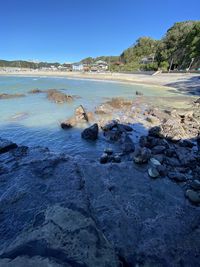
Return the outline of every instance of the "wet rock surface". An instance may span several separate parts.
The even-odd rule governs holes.
[[[49,89],[47,92],[47,97],[49,100],[59,104],[63,104],[64,103],[73,101],[74,97],[73,99],[73,96],[65,94],[56,89]]]
[[[0,94],[0,99],[11,99],[16,98],[25,97],[25,94],[11,94],[4,93]]]
[[[96,123],[91,126],[85,129],[84,130],[81,134],[82,138],[87,140],[91,140],[93,141],[97,139],[98,137],[98,133],[99,131],[98,124]]]
[[[196,205],[197,197],[194,188],[187,192],[186,197],[194,200],[195,206],[185,199],[184,190],[170,179],[150,179],[147,172],[142,169],[138,169],[129,161],[123,161],[119,164],[111,164],[102,165],[97,162],[89,163],[87,159],[78,159],[65,155],[55,154],[44,148],[29,148],[20,146],[0,155],[0,166],[5,169],[0,173],[0,212],[1,216],[0,223],[0,266],[6,267],[37,266],[63,266],[118,266],[199,266],[200,258],[200,210]],[[113,156],[111,150],[107,148],[106,155]]]

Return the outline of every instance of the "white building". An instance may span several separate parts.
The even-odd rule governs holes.
[[[75,71],[83,71],[83,64],[81,63],[75,63],[73,64],[72,65],[72,70]]]

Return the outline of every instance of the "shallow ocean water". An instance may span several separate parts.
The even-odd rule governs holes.
[[[74,155],[92,156],[95,154],[100,154],[105,147],[105,141],[101,139],[95,142],[89,142],[82,140],[80,136],[82,129],[77,128],[65,131],[60,128],[59,123],[73,115],[75,108],[81,104],[89,111],[93,111],[96,106],[101,103],[107,98],[115,97],[134,98],[136,90],[143,92],[145,96],[170,96],[174,94],[165,88],[111,82],[107,81],[82,80],[56,77],[28,77],[0,76],[0,93],[10,93],[8,94],[21,93],[26,94],[26,97],[3,100],[0,100],[0,137],[9,139],[19,144],[31,146],[45,146],[56,152],[65,152]],[[59,89],[67,94],[81,96],[73,102],[60,105],[49,101],[44,93],[38,94],[28,94],[28,91],[36,88],[41,89],[48,89],[52,88]]]

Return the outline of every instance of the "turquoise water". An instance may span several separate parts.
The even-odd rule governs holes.
[[[101,152],[105,146],[105,141],[101,140],[94,142],[89,142],[85,141],[80,138],[81,129],[76,128],[68,131],[64,131],[59,127],[60,122],[72,116],[76,107],[81,104],[89,111],[93,111],[97,105],[105,101],[105,98],[116,97],[134,98],[136,90],[143,92],[147,96],[167,96],[171,94],[168,91],[162,88],[144,86],[140,85],[133,85],[120,83],[85,80],[80,80],[64,78],[34,77],[18,77],[0,76],[0,93],[21,93],[26,94],[26,97],[3,100],[0,100],[0,137],[9,139],[19,144],[31,146],[46,146],[57,152],[66,152],[75,155],[86,155]],[[60,105],[49,101],[45,94],[28,94],[28,91],[35,88],[42,89],[47,89],[54,88],[71,95],[76,95],[81,96],[73,102]]]

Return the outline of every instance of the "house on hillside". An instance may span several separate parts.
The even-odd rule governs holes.
[[[154,62],[155,55],[153,54],[142,58],[140,62],[140,64],[149,64]]]
[[[104,71],[108,70],[108,63],[102,60],[99,60],[95,62],[92,66],[91,70],[94,71]]]
[[[82,63],[75,63],[73,64],[72,65],[72,70],[75,71],[83,71],[84,67]]]

